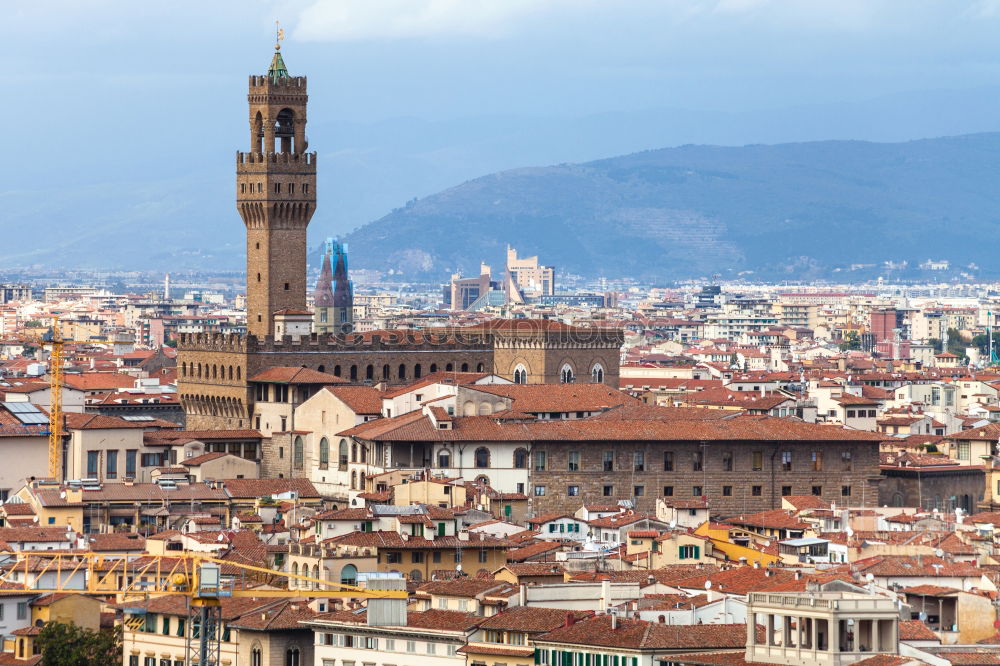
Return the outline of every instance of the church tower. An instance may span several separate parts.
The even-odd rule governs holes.
[[[314,330],[321,335],[353,333],[353,285],[348,276],[347,255],[347,245],[327,238],[321,272],[314,293]]]
[[[252,75],[249,79],[250,152],[237,152],[237,207],[246,227],[247,255],[247,315],[248,333],[261,339],[275,334],[275,314],[306,315],[306,282],[307,228],[316,206],[316,153],[306,153],[307,77],[290,76],[277,45],[269,70],[265,76]]]

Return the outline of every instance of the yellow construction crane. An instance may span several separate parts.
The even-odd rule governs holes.
[[[401,577],[393,589],[372,589],[340,584],[317,578],[227,561],[199,554],[164,555],[104,554],[37,551],[0,552],[0,557],[15,560],[0,577],[4,591],[17,590],[39,594],[72,593],[115,597],[120,602],[139,601],[163,595],[179,595],[189,599],[189,618],[185,640],[189,664],[201,666],[219,666],[221,631],[221,599],[228,597],[240,598],[285,599],[342,598],[376,600],[407,600],[405,582]],[[255,589],[235,586],[241,579],[244,583],[249,579],[254,582],[272,583],[270,588]],[[289,589],[274,586],[275,578],[282,578],[309,589]],[[124,622],[133,628],[141,622],[141,614],[133,612],[134,620]]]
[[[49,420],[48,434],[49,438],[48,467],[48,476],[57,481],[61,481],[61,461],[64,419],[62,405],[62,398],[64,359],[64,345],[69,344],[112,344],[95,341],[76,341],[62,339],[58,315],[47,315],[53,322],[51,329],[41,337],[40,343],[51,347],[51,351],[49,367],[49,377],[50,399],[48,412]]]

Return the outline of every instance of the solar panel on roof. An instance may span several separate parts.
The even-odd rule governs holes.
[[[39,412],[34,413],[28,413],[14,414],[20,420],[22,424],[31,425],[38,425],[47,424],[49,420],[47,416]]]
[[[154,419],[153,417],[140,415],[128,415],[122,417],[123,420],[135,422],[153,421]]]
[[[39,409],[33,404],[29,402],[4,402],[3,405],[8,411],[14,414],[36,413],[40,413]]]

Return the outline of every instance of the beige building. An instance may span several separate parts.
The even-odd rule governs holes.
[[[555,267],[539,265],[538,256],[519,258],[516,250],[507,245],[506,269],[510,280],[524,298],[555,295]]]
[[[304,602],[284,600],[260,600],[244,598],[222,598],[219,666],[268,666],[272,664],[290,664],[294,666],[306,666],[313,663],[312,633],[300,626],[299,622],[313,619],[316,615]],[[135,600],[117,605],[125,614],[123,641],[123,666],[144,666],[150,663],[187,663],[186,640],[197,629],[190,620],[186,599],[180,596],[166,596],[143,601]]]

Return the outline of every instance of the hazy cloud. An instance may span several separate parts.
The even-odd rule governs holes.
[[[333,2],[319,0],[302,10],[295,37],[306,40],[353,41],[371,39],[420,38],[446,35],[469,36],[488,36],[502,34],[517,20],[547,12],[558,6],[569,8],[576,6],[583,7],[593,4],[588,0],[341,0]]]

